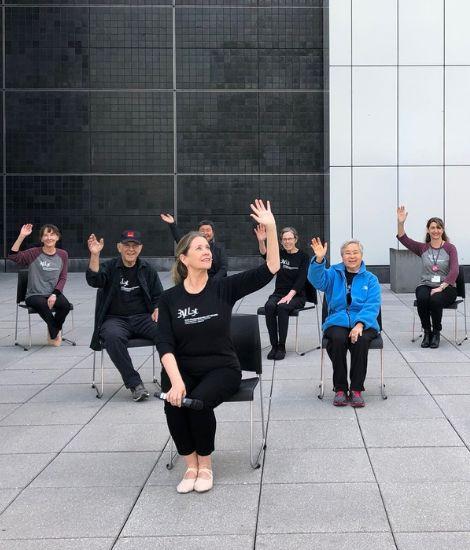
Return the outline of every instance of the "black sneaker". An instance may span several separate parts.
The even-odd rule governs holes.
[[[438,331],[434,331],[432,335],[432,336],[429,348],[435,349],[439,347],[440,343],[440,332]]]
[[[271,360],[275,359],[275,356],[277,352],[277,346],[272,346],[271,350],[270,351],[267,356],[267,359]]]
[[[137,387],[131,388],[132,397],[134,401],[138,402],[146,399],[149,397],[149,393],[146,389],[142,383],[135,386]]]
[[[275,360],[282,360],[285,358],[286,354],[286,352],[285,345],[279,344],[276,353],[274,357]]]

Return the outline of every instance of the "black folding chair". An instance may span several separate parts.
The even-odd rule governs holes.
[[[93,359],[92,388],[96,390],[97,393],[96,398],[102,398],[104,391],[104,350],[106,349],[106,345],[104,341],[100,339],[98,350],[94,350]],[[153,382],[158,385],[160,384],[156,376],[155,355],[155,345],[152,340],[143,338],[130,338],[127,343],[127,348],[134,348],[152,346],[152,356],[153,378]],[[101,351],[100,362],[100,390],[98,387],[96,379],[96,355],[97,351]],[[98,289],[97,292],[95,307],[95,326],[97,319],[97,314],[102,297],[103,294],[102,289]]]
[[[37,310],[32,307],[26,305],[25,300],[28,282],[28,270],[20,270],[18,271],[16,305],[16,313],[14,345],[21,346],[17,340],[18,330],[18,325],[19,309],[21,308],[27,311],[28,315],[29,341],[29,347],[23,346],[24,351],[28,351],[32,346],[31,315],[38,314]],[[75,346],[76,342],[68,338],[62,337],[62,341]],[[70,306],[72,325],[72,331],[74,330],[73,305],[71,302]],[[51,309],[54,313],[55,308]]]
[[[383,347],[383,340],[380,331],[375,338],[371,341],[369,349],[375,349],[380,350],[380,388],[382,399],[388,399],[385,391],[384,374]],[[324,351],[326,348],[328,342],[328,338],[323,334],[321,346],[320,378],[320,382],[319,386],[320,392],[318,396],[319,399],[323,399],[324,395]],[[328,314],[328,307],[325,295],[324,297],[322,307],[322,324],[324,323]],[[380,308],[377,321],[382,332],[382,325],[381,310]]]
[[[314,304],[310,306],[306,305],[302,308],[293,309],[289,313],[289,317],[296,317],[295,330],[295,351],[298,355],[303,356],[315,349],[320,349],[320,325],[318,309],[318,295],[316,289],[307,281],[305,286],[306,300],[306,304],[309,303]],[[316,312],[318,340],[319,344],[311,349],[308,349],[302,352],[299,351],[299,337],[298,333],[299,317],[301,313],[313,309],[317,310]],[[261,307],[257,309],[257,315],[265,316],[265,307]]]
[[[260,468],[260,458],[262,453],[266,448],[266,432],[264,414],[262,384],[262,369],[261,346],[258,317],[252,314],[232,314],[231,333],[232,339],[242,370],[257,374],[253,377],[242,379],[239,389],[227,402],[250,402],[250,463],[253,469]],[[253,406],[255,390],[259,384],[259,391],[262,437],[261,444],[256,453],[254,450],[254,415]],[[173,451],[173,441],[170,437],[169,462],[166,467],[171,470],[177,457],[177,453]]]
[[[462,266],[459,267],[459,274],[456,281],[457,297],[454,303],[442,309],[454,310],[455,313],[454,318],[454,338],[455,344],[460,346],[466,340],[468,340],[466,314],[466,296],[465,285],[464,270]],[[464,312],[464,320],[465,334],[463,339],[459,342],[457,338],[457,321],[458,305],[463,302]],[[417,300],[414,300],[412,314],[413,318],[412,327],[412,343],[423,336],[422,326],[420,334],[415,338],[415,329],[416,311],[414,308],[417,308]]]

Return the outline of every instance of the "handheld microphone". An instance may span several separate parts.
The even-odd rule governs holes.
[[[186,408],[189,408],[195,410],[202,410],[204,405],[202,401],[201,400],[188,398],[187,399],[186,397],[182,399],[182,406]],[[161,392],[157,392],[153,395],[157,398],[164,400],[166,399],[166,393]]]

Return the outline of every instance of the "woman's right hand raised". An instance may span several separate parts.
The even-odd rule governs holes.
[[[88,248],[91,254],[99,254],[103,248],[104,246],[104,239],[102,238],[98,241],[95,235],[91,234],[87,241],[88,245]]]
[[[404,224],[407,218],[408,214],[405,209],[405,206],[399,206],[397,209],[397,220],[399,224]]]
[[[327,242],[325,242],[323,246],[320,238],[319,237],[315,238],[314,236],[311,241],[311,247],[316,257],[316,262],[321,263],[326,255],[327,251]]]
[[[31,224],[26,224],[21,227],[20,234],[21,237],[25,238],[31,234],[33,229],[33,225]]]
[[[182,401],[186,394],[186,390],[184,382],[181,380],[171,386],[170,390],[166,394],[166,399],[170,404],[174,406],[181,407]]]
[[[254,231],[256,235],[258,241],[262,242],[266,241],[267,238],[266,229],[264,225],[258,224],[254,229]]]
[[[169,224],[173,224],[175,222],[174,218],[171,214],[167,213],[161,213],[160,216],[162,220],[163,221]]]

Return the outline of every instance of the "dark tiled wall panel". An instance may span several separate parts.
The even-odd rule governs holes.
[[[122,228],[137,228],[143,232],[146,254],[154,256],[173,255],[173,242],[167,226],[158,218],[161,211],[177,213],[180,227],[193,230],[201,218],[208,217],[216,223],[218,240],[224,241],[230,255],[258,254],[248,204],[257,196],[270,198],[280,226],[293,225],[300,231],[302,247],[307,250],[311,236],[325,234],[325,105],[323,0],[175,0],[130,0],[4,0],[0,15],[5,17],[5,76],[3,82],[6,133],[0,123],[2,178],[0,197],[7,216],[0,216],[0,243],[4,254],[23,223],[32,222],[37,228],[47,221],[58,225],[63,233],[63,245],[75,258],[86,255],[86,239],[92,231],[105,238],[105,255],[113,254]]]

